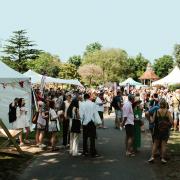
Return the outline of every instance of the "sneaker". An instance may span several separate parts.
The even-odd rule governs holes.
[[[28,140],[24,140],[25,145],[26,144],[30,144],[30,141]]]
[[[24,143],[20,143],[19,147],[20,145],[20,147],[24,146]]]
[[[126,156],[130,156],[132,153],[127,151],[126,154]]]
[[[45,148],[47,146],[44,144],[39,144],[39,148]]]
[[[97,158],[101,156],[98,154],[94,154],[90,156],[93,158]]]
[[[82,154],[83,153],[79,153],[75,154],[72,154],[72,156],[76,157],[77,156],[81,156]]]
[[[148,161],[149,163],[153,163],[154,161],[154,157],[151,157]]]
[[[161,162],[164,164],[168,162],[163,158],[162,157]]]

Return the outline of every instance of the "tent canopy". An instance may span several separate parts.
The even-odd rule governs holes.
[[[0,62],[0,117],[3,121],[5,125],[6,125],[8,129],[12,128],[12,124],[9,123],[9,119],[8,115],[9,109],[9,104],[13,102],[15,98],[24,98],[27,110],[27,120],[30,121],[31,117],[31,93],[30,78],[27,77],[22,74],[21,74],[13,69],[12,69],[1,61]]]
[[[179,79],[180,75],[180,70],[177,65],[176,67],[175,65],[175,67],[168,75],[161,79],[152,83],[153,87],[155,85],[170,85],[180,83],[180,77]]]
[[[127,79],[121,83],[119,84],[122,86],[126,86],[127,84],[135,86],[139,85],[143,85],[142,84],[136,81],[131,78],[129,78]]]
[[[79,81],[75,79],[74,81],[74,79],[70,80],[63,79],[50,77],[49,76],[45,76],[45,83],[50,83],[65,84],[70,84],[78,86],[82,86],[82,85]],[[23,74],[27,77],[30,77],[31,79],[32,84],[41,84],[41,82],[43,75],[37,73],[31,70],[29,70]]]
[[[5,83],[3,82],[10,83],[15,79],[17,80],[18,79],[20,81],[29,80],[29,78],[21,74],[8,66],[1,61],[0,62],[0,83]]]

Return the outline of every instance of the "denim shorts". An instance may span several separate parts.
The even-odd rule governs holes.
[[[120,110],[115,110],[116,119],[117,118],[122,118],[122,111]]]
[[[174,119],[176,120],[180,120],[180,112],[174,112]]]

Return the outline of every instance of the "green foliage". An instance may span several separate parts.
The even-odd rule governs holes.
[[[89,53],[88,55],[84,56],[83,63],[84,64],[93,64],[97,65],[101,67],[103,72],[103,82],[115,81],[119,81],[120,76],[121,77],[123,78],[126,76],[125,67],[127,59],[127,54],[124,50],[118,49],[108,49],[104,50],[100,50],[93,53]]]
[[[98,42],[93,42],[95,43],[92,43],[86,46],[86,49],[84,53],[85,56],[91,53],[93,53],[102,49],[103,46]]]
[[[168,76],[169,71],[173,68],[174,60],[173,62],[173,57],[168,55],[164,55],[164,56],[160,58],[155,60],[154,65],[154,69],[156,74],[161,78],[166,76],[167,74]]]
[[[61,63],[58,57],[56,56],[52,56],[50,53],[42,52],[37,59],[33,60],[27,61],[27,66],[28,68],[33,70],[41,74],[45,73],[46,74],[49,76],[56,77],[58,77],[60,69]]]
[[[175,44],[174,49],[174,54],[176,62],[176,63],[180,68],[180,44]]]
[[[125,76],[124,80],[125,79],[129,77],[133,78],[134,80],[138,81],[140,76],[143,74],[146,69],[146,67],[149,61],[143,57],[141,53],[139,54],[135,57],[131,57],[127,59],[126,64],[124,67],[125,69]]]
[[[79,66],[83,63],[82,62],[81,56],[75,56],[77,55],[70,57],[68,61],[68,63],[75,65],[78,70]]]
[[[79,68],[78,71],[78,72],[82,78],[85,83],[89,84],[89,86],[93,85],[97,85],[98,83],[102,82],[102,78],[103,72],[101,67],[97,65],[93,64],[85,64]]]
[[[66,79],[79,79],[80,77],[77,71],[77,70],[76,66],[72,64],[64,63],[63,65],[62,63],[60,67],[59,78]]]
[[[180,84],[174,84],[176,85],[171,85],[169,86],[169,90],[174,91],[177,89],[180,89]]]
[[[7,44],[3,47],[3,51],[5,55],[2,58],[3,61],[9,63],[7,64],[13,67],[20,72],[24,72],[27,71],[27,67],[26,64],[27,60],[34,59],[36,59],[38,56],[40,52],[39,50],[31,48],[36,45],[31,41],[29,39],[26,35],[28,33],[24,30],[18,30],[20,31],[15,31],[13,32],[13,36],[9,39],[7,40]],[[16,63],[11,63],[10,61],[14,61]]]

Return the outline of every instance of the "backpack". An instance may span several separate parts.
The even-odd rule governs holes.
[[[10,103],[9,106],[9,110],[8,114],[9,118],[9,123],[13,123],[12,122],[16,121],[17,118],[16,113],[16,107],[12,106],[12,103]]]
[[[164,132],[169,130],[171,128],[171,124],[169,120],[169,116],[168,118],[167,113],[168,112],[167,110],[164,116],[159,115],[161,114],[157,112],[159,114],[158,119],[158,128],[160,132]]]

